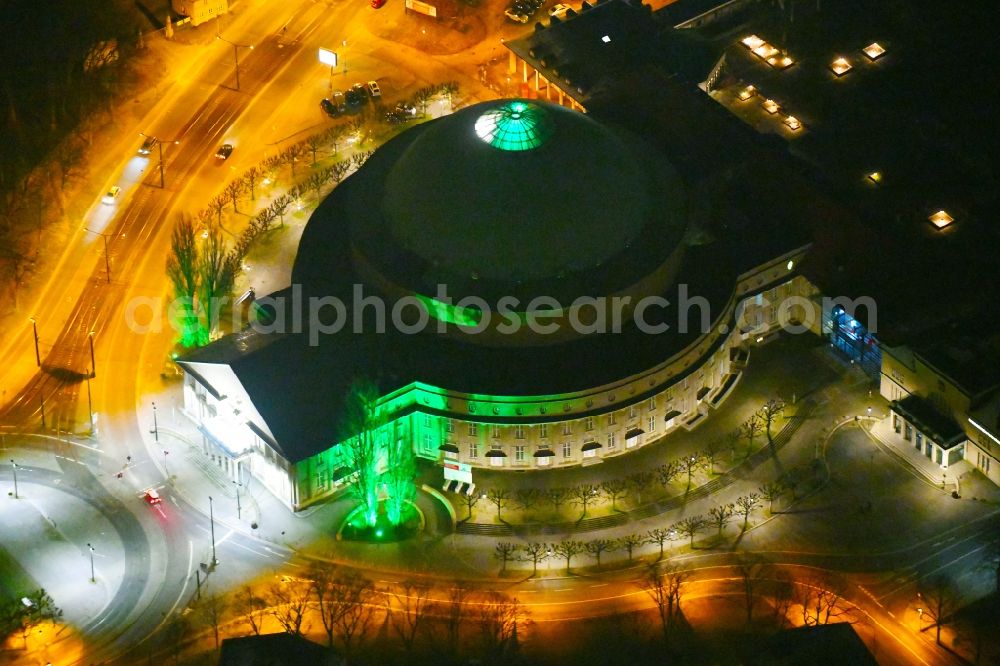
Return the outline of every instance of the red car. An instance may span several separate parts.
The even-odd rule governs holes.
[[[162,502],[162,498],[158,494],[156,490],[151,488],[144,491],[143,498],[148,504],[153,505],[158,504]]]
[[[385,4],[386,0],[371,0],[371,7],[375,9],[381,8],[384,4]]]

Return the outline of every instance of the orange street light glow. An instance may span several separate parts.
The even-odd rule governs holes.
[[[740,100],[745,101],[753,97],[756,91],[755,87],[753,85],[749,85],[741,91],[738,96]]]
[[[775,114],[779,109],[779,105],[775,101],[770,99],[766,99],[762,104],[763,108],[770,114]]]
[[[793,116],[787,116],[783,121],[793,132],[801,128],[801,124],[799,120]]]

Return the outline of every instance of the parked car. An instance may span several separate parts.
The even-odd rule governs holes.
[[[336,117],[340,115],[338,110],[336,106],[328,98],[323,98],[320,103],[321,108],[328,116],[332,117]]]
[[[145,137],[144,141],[138,150],[139,155],[149,155],[155,146],[157,142],[156,138],[150,137]]]
[[[523,24],[529,22],[529,16],[523,13],[518,13],[514,8],[510,8],[505,10],[504,14],[507,19],[515,22]]]
[[[381,97],[381,93],[379,85],[376,81],[372,80],[367,82],[367,86],[368,92],[371,98],[375,99]]]
[[[563,4],[557,4],[549,9],[549,16],[554,18],[563,19],[567,14],[571,8],[569,5]]]
[[[367,95],[364,90],[364,88],[361,84],[357,84],[344,92],[344,94],[347,106],[354,108],[359,107],[367,101]]]
[[[347,109],[344,92],[338,90],[333,93],[331,100],[338,112],[343,113]]]
[[[233,146],[230,144],[222,144],[215,154],[216,158],[223,161],[227,160],[231,155],[233,151]]]
[[[385,4],[386,0],[371,0],[371,7],[375,9],[379,9],[380,8]]]
[[[102,199],[103,203],[108,204],[113,204],[119,196],[121,192],[121,188],[116,185],[110,188],[108,192],[104,195]]]
[[[362,98],[362,101],[367,101],[368,93],[367,85],[360,82],[352,85],[351,89],[359,93]]]

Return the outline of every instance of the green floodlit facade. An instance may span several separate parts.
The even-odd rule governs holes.
[[[495,148],[505,151],[527,151],[540,147],[552,134],[553,126],[544,109],[535,104],[522,101],[513,101],[487,111],[478,118],[475,124],[475,132],[479,138]]]

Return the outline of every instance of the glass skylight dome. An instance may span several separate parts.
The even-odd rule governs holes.
[[[552,132],[552,123],[545,110],[534,104],[518,100],[501,104],[486,111],[475,121],[475,132],[483,141],[500,150],[511,151],[522,151],[534,149],[543,144]]]

